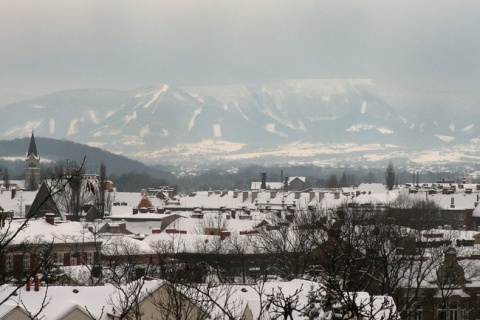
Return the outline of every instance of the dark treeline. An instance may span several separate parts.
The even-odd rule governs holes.
[[[218,167],[189,174],[166,174],[160,177],[145,173],[130,173],[118,175],[110,175],[109,179],[113,181],[119,191],[138,191],[142,188],[156,187],[164,185],[174,186],[178,192],[185,193],[202,190],[245,189],[250,189],[251,183],[261,181],[260,173],[267,172],[267,181],[280,183],[283,169],[283,178],[288,177],[301,176],[306,178],[305,188],[317,187],[322,188],[332,188],[357,186],[362,183],[386,183],[385,173],[387,168],[351,168],[347,169],[321,168],[312,166],[292,167],[267,167],[252,165],[233,171]],[[419,183],[433,182],[445,178],[461,181],[461,173],[439,172],[421,172],[419,176]],[[395,170],[395,184],[413,183],[412,173],[404,170]]]
[[[251,183],[261,181],[260,173],[267,172],[267,182],[280,182],[282,178],[299,176],[306,178],[305,188],[317,187],[322,188],[332,188],[357,186],[362,183],[381,183],[386,184],[386,167],[368,168],[364,167],[334,168],[330,167],[326,168],[313,166],[268,167],[257,165],[245,166],[233,169],[220,166],[216,166],[209,169],[200,169],[184,172],[177,167],[158,167],[151,168],[146,166],[140,167],[126,167],[121,170],[115,167],[112,169],[109,162],[105,162],[107,169],[107,178],[113,182],[119,192],[137,192],[145,188],[153,188],[167,185],[175,187],[178,192],[185,193],[202,190],[244,189],[250,189]],[[451,179],[460,183],[464,172],[458,171],[447,172],[445,171],[437,172],[421,170],[418,176],[418,183],[433,182],[442,178]],[[19,180],[24,179],[25,167],[25,161],[18,160],[16,161],[0,161],[0,179],[2,179],[2,173],[7,167],[10,180]],[[63,160],[54,162],[42,163],[42,177],[46,178],[59,167],[70,168],[81,165],[76,160]],[[417,179],[413,172],[402,169],[397,169],[394,165],[395,177],[395,184],[416,183]],[[90,173],[97,173],[91,170],[92,165],[84,166],[83,172]]]

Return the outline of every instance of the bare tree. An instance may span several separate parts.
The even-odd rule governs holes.
[[[19,273],[10,273],[6,270],[2,270],[0,279],[2,283],[11,283],[14,277],[16,280],[14,288],[0,303],[0,305],[4,303],[9,299],[34,276],[48,266],[50,262],[51,256],[43,253],[51,252],[51,243],[39,243],[40,239],[22,239],[22,235],[27,228],[30,221],[36,217],[38,212],[30,210],[23,220],[14,221],[12,216],[8,216],[2,217],[2,222],[0,225],[0,256],[5,262],[5,268],[12,268],[16,264],[21,263],[21,261],[15,261],[14,253],[20,253],[20,257],[24,256],[23,270]],[[36,210],[40,210],[41,207],[53,199],[57,194],[62,192],[69,183],[73,176],[79,175],[80,170],[68,177],[54,172],[50,173],[50,178],[44,182],[47,192],[41,197]],[[41,255],[40,252],[32,252],[33,248],[40,248],[44,251]],[[30,252],[36,258],[31,260]]]
[[[321,214],[307,211],[300,211],[296,213],[295,218],[291,221],[273,216],[269,219],[269,224],[257,229],[259,235],[252,237],[251,244],[259,254],[268,255],[273,262],[270,266],[269,271],[286,279],[292,279],[304,275],[308,268],[313,263],[312,256],[315,247],[325,239],[326,235],[325,231],[320,226]]]
[[[268,302],[266,308],[268,309],[272,308],[273,310],[271,311],[274,319],[282,318],[285,320],[294,320],[294,312],[302,313],[305,310],[307,306],[302,304],[299,300],[299,293],[302,292],[303,288],[296,289],[294,293],[290,294],[284,294],[280,286],[277,290],[272,289],[271,293],[267,295]]]

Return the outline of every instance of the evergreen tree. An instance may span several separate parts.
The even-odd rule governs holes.
[[[346,173],[344,171],[339,182],[339,186],[342,187],[348,187],[349,185],[349,181],[347,180],[349,180]]]
[[[395,173],[392,162],[389,162],[388,166],[387,167],[385,175],[386,183],[388,190],[392,190],[394,186],[395,182]]]
[[[327,182],[327,187],[330,188],[337,188],[338,186],[338,182],[337,178],[335,174],[331,174],[329,177],[329,178]]]
[[[377,181],[375,174],[371,171],[370,170],[366,176],[365,175],[364,182],[367,183],[376,183]]]
[[[10,180],[8,170],[7,168],[4,168],[3,173],[3,177],[4,185],[7,191],[10,187]]]
[[[320,319],[321,312],[322,313],[323,313],[317,296],[317,292],[314,289],[312,284],[307,296],[308,300],[308,303],[306,308],[303,312],[302,314],[306,319],[311,320],[315,320]]]

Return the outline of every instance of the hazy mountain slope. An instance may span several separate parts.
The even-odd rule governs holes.
[[[133,171],[136,172],[151,172],[151,169],[147,167],[142,163],[122,156],[117,155],[107,151],[64,140],[58,140],[47,138],[36,137],[36,145],[42,161],[52,162],[67,159],[73,162],[81,163],[85,156],[85,170],[88,172],[97,172],[101,162],[104,162],[107,166],[107,170],[109,174],[119,174]],[[0,140],[0,158],[8,157],[7,159],[16,158],[20,160],[24,159],[30,142],[30,138],[22,138],[24,139],[4,140]],[[157,172],[152,172],[154,174]]]
[[[146,161],[161,162],[230,160],[241,159],[281,159],[296,158],[311,161],[322,154],[347,154],[353,145],[358,146],[355,159],[364,151],[391,157],[408,157],[416,152],[444,152],[445,148],[461,153],[469,152],[474,156],[480,149],[479,115],[466,112],[456,112],[443,101],[437,111],[436,104],[412,104],[415,99],[410,99],[408,107],[398,105],[398,97],[389,102],[385,89],[368,80],[347,80],[290,80],[259,84],[177,88],[166,84],[132,91],[121,91],[97,89],[65,91],[5,106],[1,110],[3,115],[0,119],[0,138],[29,137],[31,129],[35,130],[36,136],[68,139]]]
[[[1,129],[1,138],[13,138],[25,136],[29,136],[31,131],[35,130],[39,136],[46,136],[60,139],[72,136],[78,137],[87,132],[94,130],[102,120],[106,119],[113,113],[121,107],[123,103],[132,93],[122,91],[101,89],[85,89],[81,90],[64,91],[33,99],[8,105],[2,108]]]

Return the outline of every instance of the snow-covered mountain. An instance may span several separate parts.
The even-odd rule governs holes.
[[[445,154],[448,161],[467,160],[475,161],[480,155],[480,139],[477,114],[456,113],[454,107],[435,112],[434,106],[418,106],[403,107],[387,99],[379,87],[369,80],[289,80],[273,83],[263,84],[176,88],[168,84],[131,91],[97,89],[65,91],[0,107],[0,139],[10,139],[28,136],[33,129],[37,136],[72,140],[149,162],[209,161],[247,159],[260,159],[264,161],[299,161],[329,163],[338,162],[373,161],[391,157],[425,161]]]

